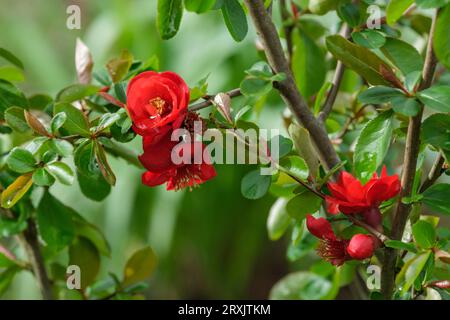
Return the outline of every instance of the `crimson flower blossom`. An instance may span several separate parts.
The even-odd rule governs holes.
[[[341,265],[346,261],[353,259],[358,260],[363,260],[372,256],[375,249],[376,245],[372,236],[363,234],[356,234],[349,240],[342,239],[337,237],[332,229],[330,222],[323,218],[315,218],[309,214],[306,218],[306,225],[311,234],[320,239],[317,249],[317,253],[325,260],[337,266]]]
[[[146,140],[157,141],[168,132],[181,126],[185,118],[190,96],[188,87],[184,80],[176,73],[168,71],[159,73],[152,71],[148,71],[139,74],[130,81],[127,90],[127,109],[130,117],[133,123],[133,129],[137,134],[148,137]]]
[[[151,187],[166,183],[166,190],[178,190],[186,188],[191,188],[203,183],[215,177],[216,172],[207,152],[205,152],[205,145],[200,142],[175,142],[170,140],[170,134],[166,134],[159,142],[155,143],[144,138],[144,153],[139,158],[140,161],[148,171],[142,175],[142,183]],[[176,164],[172,161],[173,151],[178,152],[179,159],[189,159],[189,161],[183,162]],[[195,161],[195,152],[201,152],[198,157],[202,161]],[[186,150],[189,154],[183,154]]]
[[[357,179],[348,172],[341,172],[337,182],[326,184],[332,196],[326,196],[327,207],[328,213],[335,214],[341,212],[345,214],[363,214],[367,223],[377,228],[381,223],[381,214],[378,208],[382,202],[394,197],[400,192],[401,186],[398,175],[388,176],[385,165],[379,178],[376,172],[371,179],[364,185]]]

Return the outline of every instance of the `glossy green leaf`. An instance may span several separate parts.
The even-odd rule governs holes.
[[[422,202],[424,203],[434,210],[440,213],[449,214],[450,216],[450,184],[440,183],[441,184],[436,184],[427,189],[423,193],[423,197]]]
[[[71,215],[71,209],[67,207],[47,191],[46,191],[41,199],[41,200],[37,209],[37,222],[41,236],[47,245],[56,252],[62,249],[68,245],[73,241],[75,233]]]
[[[291,222],[291,218],[288,214],[286,209],[286,205],[287,201],[285,198],[278,198],[272,206],[269,212],[266,225],[267,227],[269,238],[274,241],[282,237],[288,228]]]
[[[0,119],[4,119],[4,111],[10,107],[16,106],[17,107],[28,108],[28,101],[21,91],[16,87],[12,84],[6,80],[0,79]]]
[[[421,107],[418,101],[414,98],[408,98],[404,96],[399,96],[401,97],[396,97],[391,100],[391,103],[394,111],[409,117],[417,115],[420,110]]]
[[[33,172],[32,179],[34,184],[40,186],[50,186],[55,182],[55,178],[44,168],[39,168]]]
[[[386,10],[387,22],[390,25],[394,25],[397,20],[401,18],[403,14],[414,2],[414,0],[396,0],[392,1],[389,1],[389,3]]]
[[[441,112],[450,112],[450,86],[442,85],[440,86],[436,85],[424,90],[417,93],[417,97],[418,97],[420,101],[428,107]]]
[[[52,151],[63,157],[67,157],[71,155],[73,151],[73,147],[71,143],[65,140],[59,139],[54,138],[49,140],[48,144]]]
[[[290,157],[283,158],[280,162],[280,166],[287,170],[292,174],[298,178],[302,180],[306,180],[308,178],[309,174],[309,170],[307,165],[304,159],[298,156],[288,156]]]
[[[20,173],[26,173],[35,169],[36,161],[33,156],[30,152],[24,149],[16,147],[11,150],[7,158],[6,162],[9,168],[13,171]]]
[[[193,12],[199,13],[203,13],[208,11],[213,8],[216,2],[216,0],[184,0],[186,10]]]
[[[425,249],[429,249],[433,247],[436,241],[436,235],[435,230],[433,225],[423,220],[419,220],[412,226],[412,230],[415,242],[422,248]]]
[[[180,26],[183,12],[183,5],[182,0],[158,0],[157,9],[157,25],[159,33],[162,39],[166,40],[171,38],[176,35]]]
[[[21,133],[25,133],[30,131],[30,129],[26,121],[24,114],[24,109],[19,107],[11,107],[7,109],[6,109],[4,117],[7,124],[14,130]]]
[[[51,127],[51,132],[54,134],[56,134],[66,121],[67,120],[67,116],[65,112],[59,112],[61,113],[57,113],[52,119],[50,127]]]
[[[133,56],[129,51],[125,49],[126,50],[122,50],[121,54],[118,58],[114,58],[108,61],[106,67],[113,82],[113,83],[117,83],[121,81],[127,74],[132,64],[133,60]]]
[[[386,247],[392,248],[400,250],[406,250],[415,253],[417,253],[417,250],[413,243],[408,243],[396,240],[388,240],[384,242],[384,243]]]
[[[242,41],[247,34],[248,30],[248,26],[246,16],[244,11],[239,1],[235,0],[228,0],[224,1],[221,9],[224,20],[229,32],[235,41]]]
[[[381,104],[389,102],[396,97],[403,97],[404,93],[401,90],[389,87],[383,86],[375,86],[371,87],[359,94],[358,99],[361,103],[366,104]]]
[[[70,185],[73,183],[74,179],[74,174],[71,168],[66,164],[62,162],[52,162],[46,166],[46,170],[51,174],[61,183],[66,185]]]
[[[110,185],[114,186],[116,182],[116,177],[109,164],[103,146],[97,141],[96,140],[94,147],[97,162],[100,170],[102,174],[105,179]]]
[[[109,258],[111,254],[111,249],[104,235],[96,225],[90,223],[80,215],[74,211],[72,214],[73,222],[74,220],[76,234],[85,238],[91,241],[96,247],[101,254]]]
[[[22,82],[25,80],[25,76],[22,70],[17,68],[13,66],[0,66],[0,79],[3,79],[7,81],[14,82]]]
[[[450,115],[446,114],[433,114],[424,121],[422,125],[422,134],[423,142],[431,145],[437,148],[445,149],[450,150]]]
[[[359,26],[361,18],[360,13],[359,6],[355,3],[350,3],[352,2],[348,3],[344,3],[339,5],[337,9],[338,16],[345,22],[350,26],[354,28],[355,27]]]
[[[55,114],[63,112],[65,113],[67,118],[62,127],[72,134],[80,134],[84,136],[90,136],[88,119],[84,116],[83,112],[72,105],[67,103],[57,103],[54,107],[54,112]]]
[[[382,33],[375,30],[369,29],[364,30],[355,32],[352,33],[352,38],[355,43],[364,47],[371,49],[376,49],[381,47],[386,43],[386,39],[384,35]]]
[[[441,9],[441,11],[436,22],[435,32],[433,40],[433,45],[435,53],[439,61],[449,69],[450,69],[450,7],[450,2],[445,8]]]
[[[307,190],[297,195],[293,198],[289,200],[286,207],[289,215],[294,218],[300,221],[304,219],[307,214],[311,214],[319,210],[322,203],[322,199],[315,194]]]
[[[405,75],[415,71],[421,71],[423,67],[423,59],[419,52],[410,44],[398,39],[394,38],[387,38],[385,45],[381,49],[384,55]]]
[[[381,68],[383,67],[390,71],[390,67],[376,55],[367,48],[354,44],[339,35],[334,35],[326,38],[327,49],[332,53],[335,58],[342,61],[347,67],[353,70],[362,76],[372,85],[386,85],[387,81],[383,77],[381,73]]]
[[[58,93],[56,97],[56,101],[65,103],[69,103],[80,100],[84,98],[92,95],[96,93],[100,90],[100,87],[88,84],[75,84],[67,87],[63,89]]]
[[[251,97],[255,96],[259,96],[267,94],[271,91],[272,87],[272,81],[256,78],[246,78],[241,82],[240,87],[242,94]]]
[[[157,258],[153,250],[149,247],[146,247],[135,252],[128,260],[124,269],[124,278],[122,282],[122,286],[126,287],[139,282],[146,280],[152,274],[156,267],[157,263]]]
[[[402,295],[409,290],[418,276],[419,276],[426,264],[431,254],[430,250],[415,256],[406,262],[397,276],[396,280],[396,284],[400,286],[401,284],[401,289]]]
[[[270,299],[277,300],[316,300],[324,298],[328,293],[332,286],[331,282],[325,278],[310,272],[303,271],[299,271],[287,275],[276,283],[271,290],[270,295]]]
[[[86,238],[82,237],[77,237],[74,242],[69,248],[69,264],[78,266],[80,268],[81,276],[81,288],[84,290],[95,281],[100,269],[100,256],[99,252],[95,246],[91,241]]]
[[[24,65],[23,64],[14,54],[7,50],[3,48],[0,48],[0,56],[14,65],[23,70],[24,69]]]
[[[266,194],[269,189],[271,182],[271,175],[261,175],[260,171],[258,168],[257,170],[251,171],[244,176],[241,182],[241,192],[244,197],[253,200],[258,199],[262,197]]]
[[[362,130],[356,144],[354,156],[354,163],[357,176],[364,182],[368,181],[373,174],[382,163],[385,156],[388,150],[392,136],[393,128],[393,112],[389,111],[381,113],[376,117],[368,122]]]
[[[323,15],[327,13],[332,10],[336,9],[339,2],[335,0],[309,0],[308,4],[308,8],[313,14],[322,15]]]
[[[321,48],[316,44],[314,40],[304,33],[296,29],[292,35],[294,48],[292,58],[292,69],[296,83],[302,95],[308,98],[317,93],[323,85],[327,71],[325,60],[325,55]]]

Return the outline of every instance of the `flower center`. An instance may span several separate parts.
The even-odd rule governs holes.
[[[320,240],[317,250],[318,255],[322,257],[325,260],[335,265],[341,265],[348,259],[346,249],[347,241],[338,239],[334,240],[324,238],[324,239]]]
[[[177,191],[188,187],[191,191],[193,187],[197,187],[198,183],[196,182],[201,179],[200,178],[197,173],[196,170],[191,170],[191,168],[187,165],[177,169],[177,173],[175,177],[171,178],[173,179],[172,181],[174,188]]]
[[[159,97],[155,97],[157,98],[154,98],[149,101],[150,105],[151,105],[156,109],[157,113],[161,116],[163,116],[169,112],[170,112],[171,108],[171,107],[166,101]]]

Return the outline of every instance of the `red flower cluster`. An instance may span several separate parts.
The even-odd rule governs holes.
[[[338,238],[333,231],[330,223],[324,218],[315,218],[311,215],[307,215],[307,219],[306,224],[309,231],[315,236],[321,240],[317,249],[318,254],[324,259],[337,266],[342,265],[345,261],[353,259],[359,260],[363,260],[372,256],[376,246],[376,243],[371,235],[357,234],[352,237],[350,241]]]
[[[203,152],[205,147],[201,142],[180,142],[171,140],[173,130],[181,128],[185,124],[185,120],[188,115],[189,89],[184,80],[174,72],[164,72],[160,73],[148,71],[138,75],[131,80],[127,89],[127,109],[133,124],[133,130],[143,137],[143,146],[144,152],[138,159],[148,171],[143,174],[142,181],[145,185],[154,186],[167,183],[167,190],[177,190],[187,187],[192,187],[213,178],[217,173],[207,157],[203,156],[208,152]],[[180,144],[179,153],[174,155],[180,156],[184,159],[194,159],[196,151],[202,153],[202,161],[188,161],[177,165],[172,161],[173,149]]]
[[[401,186],[399,179],[397,175],[391,176],[387,175],[386,167],[383,167],[382,172],[380,177],[375,173],[371,179],[364,185],[357,179],[347,172],[342,172],[339,177],[337,183],[328,183],[328,188],[330,191],[331,195],[325,197],[327,204],[327,209],[329,213],[334,214],[341,212],[348,215],[355,214],[361,214],[366,223],[379,231],[383,231],[382,222],[382,217],[379,206],[382,202],[394,197],[400,192]],[[320,239],[320,243],[317,249],[319,255],[328,261],[335,265],[341,265],[346,261],[351,259],[362,260],[371,257],[375,249],[380,245],[380,241],[372,235],[356,234],[349,240],[341,239],[337,237],[333,231],[329,222],[323,218],[316,219],[308,214],[306,224],[308,229],[312,234]]]

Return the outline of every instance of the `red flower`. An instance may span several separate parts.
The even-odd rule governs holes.
[[[167,190],[179,190],[187,187],[192,188],[213,178],[217,174],[208,156],[206,159],[205,145],[200,142],[193,142],[189,143],[185,142],[179,143],[170,140],[170,134],[166,134],[158,143],[152,143],[147,145],[148,141],[144,137],[144,153],[138,158],[147,170],[142,176],[142,183],[151,187],[163,184],[167,182]],[[176,165],[172,160],[172,155],[178,153],[179,159],[184,159],[189,160]],[[187,156],[182,153],[187,150],[189,153]],[[176,147],[175,152],[171,151]],[[199,158],[202,161],[195,161]],[[194,156],[198,152],[198,157]]]
[[[386,167],[383,167],[382,172],[380,177],[375,173],[368,183],[363,186],[360,181],[347,172],[341,172],[337,183],[328,183],[328,188],[332,196],[326,196],[327,206],[328,211],[333,214],[340,212],[347,214],[363,213],[373,208],[377,208],[383,202],[397,195],[400,191],[401,186],[398,175],[388,176],[387,174]]]
[[[321,240],[317,248],[318,255],[327,261],[337,266],[342,265],[345,261],[353,259],[360,260],[366,259],[373,255],[373,251],[375,250],[375,246],[372,237],[368,235],[358,234],[354,235],[350,241],[338,238],[336,236],[332,229],[330,222],[323,218],[315,218],[309,214],[306,218],[306,225],[311,234],[312,234]]]
[[[127,109],[133,122],[133,128],[136,133],[143,136],[147,136],[147,140],[156,141],[173,129],[176,129],[180,127],[186,115],[189,101],[189,88],[183,79],[175,73],[171,72],[165,72],[159,73],[151,71],[147,71],[140,74],[133,78],[130,82],[127,89]]]

